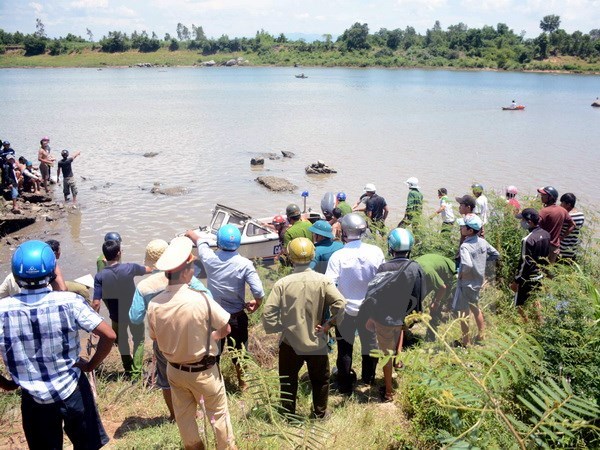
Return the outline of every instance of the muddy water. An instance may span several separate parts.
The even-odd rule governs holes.
[[[352,201],[360,195],[366,182],[374,182],[391,207],[390,223],[395,223],[403,214],[407,190],[403,181],[410,176],[418,176],[429,207],[434,208],[437,188],[445,185],[452,196],[466,193],[473,180],[493,191],[515,183],[524,194],[533,194],[537,185],[554,184],[561,192],[574,191],[588,207],[593,203],[599,165],[600,110],[589,107],[600,91],[600,77],[591,76],[414,70],[303,69],[309,78],[297,80],[290,68],[134,69],[57,69],[0,71],[0,97],[4,101],[0,118],[0,138],[10,140],[18,154],[34,160],[41,136],[49,135],[54,153],[64,148],[83,152],[73,165],[79,189],[80,208],[59,222],[38,224],[26,232],[32,236],[57,238],[63,242],[64,269],[68,278],[94,271],[104,233],[116,229],[124,237],[124,258],[141,262],[146,242],[156,237],[169,238],[187,228],[208,223],[213,205],[218,201],[259,217],[283,212],[287,203],[300,200],[301,190],[310,191],[309,204],[317,207],[324,192],[344,190]],[[297,193],[270,193],[253,181],[258,175],[282,175],[300,187]],[[263,169],[250,168],[250,157],[283,150],[295,152],[295,159],[267,160]],[[305,176],[303,167],[321,158],[340,173],[326,176]],[[183,187],[187,194],[175,197],[150,194],[155,181],[163,187]],[[0,248],[0,274],[7,273],[10,248]],[[500,111],[513,99],[526,105],[525,112]],[[55,199],[63,197],[59,187],[54,187]],[[142,157],[146,152],[158,152],[154,158]]]

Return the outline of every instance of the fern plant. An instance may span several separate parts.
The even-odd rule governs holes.
[[[440,432],[438,439],[448,448],[473,448],[473,445],[485,447],[486,437],[483,431],[493,423],[500,426],[514,448],[555,447],[576,438],[575,433],[583,429],[595,428],[589,423],[600,415],[600,409],[594,400],[576,395],[567,381],[563,379],[560,384],[551,379],[540,377],[544,353],[534,338],[517,327],[497,332],[480,347],[473,347],[467,350],[453,348],[432,328],[453,362],[422,373],[423,381],[431,390],[432,399],[438,406],[452,411],[452,429]],[[401,356],[407,364],[411,364],[410,358],[420,358],[417,352],[410,352]],[[450,327],[454,326],[462,319],[457,319]]]

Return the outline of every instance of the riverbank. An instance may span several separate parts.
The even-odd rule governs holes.
[[[310,52],[300,52],[285,48],[268,52],[236,52],[205,55],[193,50],[184,50],[170,51],[166,48],[160,48],[157,52],[143,53],[135,50],[119,53],[104,53],[90,47],[84,47],[71,52],[53,56],[49,54],[25,56],[23,50],[12,50],[0,55],[0,68],[118,68],[135,66],[139,64],[170,67],[186,67],[201,66],[212,61],[215,66],[225,66],[227,62],[241,58],[244,66],[309,67],[349,67],[372,68],[437,68],[463,70],[486,70],[523,72],[600,74],[600,63],[591,63],[579,58],[568,56],[553,57],[543,60],[505,67],[499,67],[496,61],[462,56],[455,59],[431,58],[400,51],[383,55],[369,51],[343,53],[332,51]]]

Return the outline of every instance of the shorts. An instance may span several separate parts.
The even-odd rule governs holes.
[[[538,289],[541,283],[540,280],[532,280],[530,281],[526,281],[521,284],[519,284],[518,289],[514,297],[514,306],[523,306],[526,302],[534,290]]]
[[[15,199],[18,198],[18,190],[17,188],[13,186],[11,189],[11,199]]]
[[[457,286],[454,297],[452,305],[452,309],[456,312],[464,311],[469,309],[470,305],[477,305],[479,300],[480,287],[475,288],[471,286]]]
[[[68,178],[64,178],[63,188],[63,192],[65,196],[68,196],[71,192],[74,197],[76,197],[78,193],[78,192],[76,184],[74,177],[66,177]]]
[[[95,403],[92,391],[86,376],[81,373],[76,390],[68,398],[49,404],[38,404],[28,392],[22,389],[21,407],[23,427],[29,448],[35,449],[46,448],[63,448],[63,428],[72,443],[75,449],[98,449],[110,441],[105,431]]]
[[[402,326],[389,326],[378,324],[380,323],[375,322],[375,330],[377,338],[378,348],[386,354],[391,350],[396,355],[397,346],[401,331],[402,331]]]
[[[155,357],[156,363],[156,380],[155,382],[156,386],[163,390],[171,388],[167,376],[167,364],[168,364],[166,359],[160,350],[156,341],[153,341],[153,349]]]
[[[50,172],[51,170],[49,165],[45,163],[40,163],[39,167],[41,175],[43,180],[49,180],[50,178]]]

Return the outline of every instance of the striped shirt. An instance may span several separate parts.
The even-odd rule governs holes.
[[[585,219],[583,212],[579,211],[571,211],[569,213],[575,224],[574,230],[567,236],[561,239],[560,246],[560,256],[564,258],[575,258],[580,241],[580,231],[584,223]],[[561,234],[565,232],[569,225],[565,223],[561,232]]]
[[[81,296],[70,292],[51,291],[48,287],[33,290],[23,289],[21,294],[3,299],[0,303],[0,353],[13,380],[33,397],[36,402],[44,404],[53,403],[67,398],[75,391],[81,371],[73,366],[79,357],[80,349],[79,330],[92,331],[102,322],[102,318],[91,309]]]

